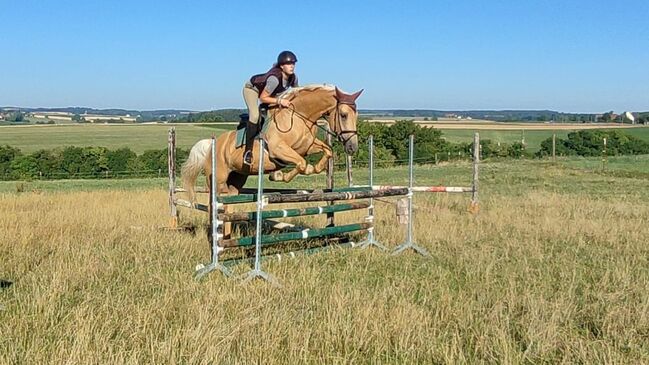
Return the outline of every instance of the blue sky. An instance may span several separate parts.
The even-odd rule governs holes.
[[[649,1],[376,1],[372,2],[332,1],[237,2],[233,1],[0,1],[0,42],[3,51],[0,60],[0,106],[47,107],[75,106],[146,109],[178,108],[202,110],[244,106],[240,90],[246,78],[269,69],[279,51],[290,48],[299,56],[297,70],[301,83],[332,83],[348,91],[366,88],[358,103],[361,108],[421,108],[447,110],[468,109],[549,109],[571,112],[633,111],[649,110]]]

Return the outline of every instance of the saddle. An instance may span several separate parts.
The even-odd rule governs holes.
[[[246,124],[248,120],[249,116],[247,113],[239,114],[240,120],[237,126],[236,134],[235,147],[238,148],[245,146],[246,136]],[[266,134],[271,120],[268,116],[268,109],[260,105],[260,118],[259,122],[260,126],[259,130]],[[278,166],[283,167],[287,166],[286,162],[278,159],[273,158],[269,156],[269,159],[274,162]],[[264,144],[266,151],[269,151],[269,144]]]
[[[246,125],[249,118],[249,113],[244,113],[239,115],[240,119],[239,123],[236,129],[236,143],[235,147],[238,148],[244,145],[246,140]],[[258,123],[260,127],[258,129],[259,131],[266,132],[270,123],[266,123],[267,120],[269,120],[268,115],[268,107],[262,104],[259,108],[259,115],[260,115]]]

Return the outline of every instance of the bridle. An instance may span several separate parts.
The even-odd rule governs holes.
[[[357,135],[357,130],[343,130],[339,110],[339,105],[349,105],[356,113],[356,103],[344,102],[336,98],[336,105],[319,116],[314,121],[298,111],[291,105],[287,109],[291,110],[291,127],[286,131],[282,131],[278,129],[281,133],[286,133],[292,129],[294,116],[296,115],[306,122],[311,123],[311,126],[315,126],[327,133],[337,138],[341,143],[345,144],[352,138]],[[329,122],[329,118],[332,112],[335,112],[335,118],[333,128],[334,132],[331,131],[331,128],[326,128],[318,124],[317,120],[324,116]],[[274,118],[276,121],[276,114]],[[347,138],[343,136],[348,135]]]
[[[335,114],[334,129],[337,124],[338,130],[336,133],[337,139],[344,145],[352,138],[358,134],[357,130],[345,130],[342,128],[342,124],[339,109],[339,105],[348,105],[355,112],[357,112],[356,108],[356,104],[353,102],[344,102],[337,99],[335,108],[325,113],[328,116],[330,116],[331,111],[335,110]],[[344,137],[345,135],[349,135],[348,137]]]

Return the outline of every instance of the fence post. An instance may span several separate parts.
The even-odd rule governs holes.
[[[351,155],[347,155],[346,158],[346,168],[348,184],[348,187],[352,187],[353,186],[352,167],[352,157]]]
[[[603,142],[602,161],[602,170],[606,170],[607,166],[607,138],[603,138]]]
[[[552,140],[552,158],[553,162],[556,162],[556,133],[553,133]]]
[[[175,164],[176,144],[176,140],[175,127],[171,127],[168,132],[168,183],[169,193],[168,193],[170,213],[170,228],[177,228],[178,222],[178,213],[176,205],[175,186]]]
[[[334,154],[328,161],[327,170],[327,177],[326,186],[331,192],[334,187]],[[335,224],[335,217],[333,212],[326,214],[327,220],[326,227],[333,227]],[[326,134],[326,142],[328,146],[332,147],[332,140],[331,131],[328,124],[326,126],[327,133]],[[328,202],[327,205],[332,205],[334,202]]]
[[[472,191],[472,199],[471,204],[470,211],[474,214],[478,213],[479,209],[478,190],[479,172],[480,152],[480,144],[479,133],[475,132],[474,136],[473,149],[473,168]]]

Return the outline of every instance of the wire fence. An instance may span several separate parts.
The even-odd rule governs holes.
[[[110,170],[91,172],[51,172],[43,173],[39,171],[27,175],[17,176],[14,173],[10,174],[0,174],[0,181],[29,180],[54,180],[77,179],[118,179],[141,178],[148,178],[163,177],[167,176],[167,171],[162,169],[156,170],[119,171],[108,171]]]
[[[93,179],[115,179],[160,178],[168,176],[168,171],[161,168],[159,169],[111,171],[113,170],[91,171],[74,172],[60,171],[53,171],[45,172],[37,171],[4,173],[0,172],[0,181],[40,180]],[[472,161],[472,155],[464,152],[445,152],[432,155],[413,158],[413,162],[418,165],[433,165],[445,162]],[[408,163],[408,159],[376,159],[375,157],[374,162],[376,167],[393,167],[406,166]],[[369,165],[369,161],[365,159],[352,159],[351,168],[367,168]],[[344,158],[340,158],[334,164],[335,170],[344,170],[347,164]]]

